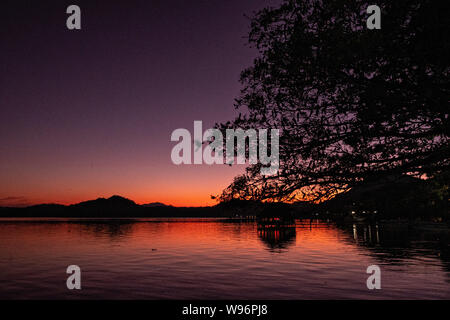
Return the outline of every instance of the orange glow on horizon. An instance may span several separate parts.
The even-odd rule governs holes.
[[[244,169],[244,165],[231,167],[223,165],[208,166],[204,165],[196,166],[177,166],[172,164],[156,165],[143,164],[134,166],[127,163],[121,166],[113,167],[78,168],[71,170],[64,170],[60,168],[51,168],[38,171],[34,170],[22,171],[24,177],[13,177],[5,176],[0,187],[0,206],[14,206],[19,207],[47,203],[52,203],[68,205],[99,198],[108,198],[114,195],[125,197],[139,204],[158,202],[174,206],[209,206],[217,204],[210,196],[220,194],[223,189],[227,187],[236,175],[241,174]],[[0,176],[6,175],[9,171],[3,171]]]
[[[44,198],[40,199],[38,198],[28,205],[47,204],[53,204],[70,205],[90,200],[94,200],[100,198],[108,198],[115,195],[129,199],[140,205],[158,202],[167,205],[178,207],[193,207],[212,206],[218,203],[217,201],[212,199],[208,196],[192,194],[185,194],[178,197],[143,197],[124,194],[113,193],[111,194],[100,194],[83,197],[73,197],[61,198]]]

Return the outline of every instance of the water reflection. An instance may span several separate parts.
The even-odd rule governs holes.
[[[416,229],[404,224],[363,224],[337,225],[332,222],[313,220],[297,220],[294,225],[274,227],[272,222],[264,227],[254,222],[240,223],[210,219],[188,219],[154,220],[150,219],[114,220],[10,221],[0,220],[0,299],[110,298],[135,299],[269,299],[402,298],[450,298],[450,258],[448,247],[448,233]],[[71,264],[77,264],[83,269],[83,291],[75,293],[67,291],[65,285],[65,268]],[[366,288],[366,267],[372,264],[380,265],[383,273],[383,290],[375,294]]]
[[[90,223],[80,223],[80,231],[84,233],[88,233],[97,236],[102,236],[106,235],[110,237],[111,240],[120,240],[123,238],[131,235],[133,231],[134,223],[128,222],[122,222],[120,221],[107,223],[102,222]]]
[[[434,258],[441,259],[446,270],[450,271],[450,234],[448,230],[444,229],[439,230],[422,228],[417,226],[412,226],[407,223],[383,223],[367,224],[359,223],[351,225],[337,225],[341,230],[347,234],[352,235],[353,242],[362,247],[366,248],[370,254],[382,263],[393,265],[409,265],[419,259]]]
[[[279,249],[286,249],[290,246],[295,245],[296,235],[296,227],[287,227],[285,228],[258,228],[258,235],[260,240],[270,249],[274,251],[279,251]]]

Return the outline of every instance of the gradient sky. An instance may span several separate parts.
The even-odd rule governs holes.
[[[243,166],[173,165],[169,154],[176,143],[170,141],[170,133],[177,128],[186,128],[193,132],[193,120],[202,120],[206,130],[216,122],[232,119],[236,114],[232,104],[240,89],[239,72],[251,63],[257,52],[248,46],[245,38],[249,29],[249,20],[243,16],[269,5],[276,5],[277,1],[236,0],[180,1],[161,0],[123,1],[2,1],[0,27],[0,205],[20,205],[55,202],[65,204],[118,194],[142,203],[158,201],[174,205],[214,205],[209,195],[218,193],[231,182],[233,177],[243,171]],[[71,4],[80,5],[82,12],[82,30],[71,31],[66,28],[66,7]]]

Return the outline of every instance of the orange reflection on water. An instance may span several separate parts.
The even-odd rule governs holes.
[[[449,274],[444,271],[440,260],[429,256],[425,258],[423,248],[403,249],[407,254],[398,255],[398,249],[393,251],[386,247],[382,247],[386,234],[381,234],[376,252],[354,240],[351,225],[349,230],[339,228],[331,224],[315,221],[297,221],[296,227],[271,230],[258,229],[257,223],[233,223],[212,219],[193,219],[83,220],[58,219],[60,221],[28,219],[7,222],[0,219],[0,298],[64,298],[77,297],[89,299],[108,298],[195,299],[263,299],[369,298],[375,296],[365,288],[367,266],[374,264],[383,265],[383,290],[374,297],[410,298],[413,291],[417,297],[440,298],[450,296],[446,280]],[[83,290],[75,296],[69,295],[64,285],[67,265],[78,264],[83,271]],[[391,268],[390,258],[395,262]]]

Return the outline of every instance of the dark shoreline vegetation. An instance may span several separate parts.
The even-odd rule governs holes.
[[[20,208],[8,207],[0,207],[0,217],[8,218],[23,217],[96,218],[127,218],[192,217],[206,218],[211,217],[234,218],[246,220],[253,219],[263,216],[288,216],[299,219],[311,218],[328,219],[335,221],[364,221],[399,220],[438,222],[449,223],[449,190],[446,180],[439,181],[435,179],[422,180],[406,176],[395,180],[389,180],[366,183],[343,194],[339,194],[332,199],[321,203],[303,202],[290,203],[276,202],[264,202],[234,199],[207,207],[179,207],[169,206],[159,203],[140,205],[129,199],[119,196],[113,196],[109,198],[100,198],[71,205],[49,204],[43,204]]]

